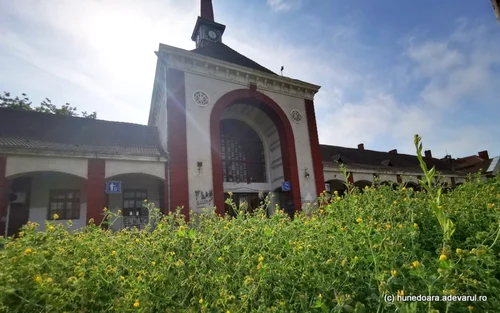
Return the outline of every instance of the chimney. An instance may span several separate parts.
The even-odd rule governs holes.
[[[358,144],[358,150],[363,151],[364,151],[364,144],[362,143],[360,144]]]
[[[482,151],[478,152],[478,156],[482,159],[485,160],[489,160],[489,155],[487,150]]]
[[[425,150],[424,153],[425,153],[425,157],[431,159],[432,157],[432,155],[431,150]]]
[[[390,150],[389,153],[392,154],[397,154],[397,149],[392,149],[394,150]]]

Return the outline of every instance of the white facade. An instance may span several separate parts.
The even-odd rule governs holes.
[[[164,45],[160,45],[157,69],[151,109],[150,124],[157,126],[161,134],[160,138],[169,138],[166,127],[165,98],[162,94],[166,92],[164,85],[168,67],[183,71],[185,79],[184,83],[185,93],[187,149],[189,190],[189,208],[196,212],[204,208],[212,207],[214,203],[209,201],[197,202],[196,193],[213,191],[212,163],[210,129],[212,109],[218,100],[232,90],[249,89],[250,83],[256,84],[257,90],[275,101],[287,117],[293,133],[296,152],[301,199],[302,203],[315,201],[317,196],[305,104],[305,99],[311,99],[320,87],[305,83],[298,85],[297,81],[257,71]],[[284,180],[280,141],[276,127],[267,115],[248,105],[238,104],[225,110],[221,119],[236,119],[244,122],[253,128],[263,141],[266,157],[267,183],[224,182],[224,191],[241,192],[271,192],[280,187]],[[200,105],[195,102],[194,93],[200,91],[208,96],[208,103]],[[292,110],[298,110],[303,117],[298,123],[291,118]],[[201,163],[202,167],[197,166]]]

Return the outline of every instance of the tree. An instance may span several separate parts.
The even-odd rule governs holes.
[[[9,92],[4,92],[4,94],[0,96],[0,108],[10,108],[23,110],[32,111],[55,114],[57,115],[74,116],[80,116],[77,111],[77,108],[70,105],[70,103],[65,104],[60,107],[58,107],[52,103],[50,99],[47,98],[41,102],[40,106],[36,107],[32,107],[32,103],[24,92],[21,99],[20,96],[12,97]],[[97,115],[96,112],[90,113],[90,114],[85,111],[81,112],[81,117],[96,119]]]

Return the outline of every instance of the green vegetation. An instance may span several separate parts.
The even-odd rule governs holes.
[[[349,185],[349,193],[342,198],[324,195],[318,207],[312,204],[309,212],[296,215],[293,221],[280,212],[267,219],[263,211],[249,215],[241,211],[236,219],[221,218],[209,213],[200,215],[194,225],[186,225],[179,213],[162,216],[149,204],[151,223],[145,231],[127,230],[114,232],[91,225],[81,232],[69,233],[64,225],[47,222],[47,232],[36,232],[34,224],[26,225],[18,239],[8,239],[0,255],[0,312],[298,312],[497,312],[500,307],[500,246],[498,242],[500,215],[500,176],[485,182],[476,178],[445,195],[432,183],[434,172],[423,165],[426,174],[421,183],[426,191],[418,192],[400,186],[397,190],[385,186],[360,191]],[[455,301],[405,302],[397,300],[397,295],[416,296],[474,295],[487,297],[487,301]],[[106,212],[109,223],[120,217]],[[420,138],[416,137],[415,143],[421,158]],[[392,303],[390,296],[396,296]]]
[[[13,98],[9,92],[4,92],[3,96],[0,93],[0,108],[9,108],[21,110],[32,111],[55,114],[57,115],[76,116],[80,116],[77,112],[77,108],[71,106],[68,102],[60,107],[58,107],[52,103],[50,99],[47,98],[40,103],[40,106],[36,107],[32,107],[32,103],[24,92],[21,99],[19,96],[14,97]],[[89,114],[84,110],[81,114],[82,117],[97,119],[97,113],[95,112]]]

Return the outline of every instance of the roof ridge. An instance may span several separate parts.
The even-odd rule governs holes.
[[[2,110],[8,111],[23,112],[20,114],[28,114],[37,115],[52,116],[49,118],[70,119],[76,119],[83,120],[87,121],[91,123],[108,123],[123,124],[139,126],[148,127],[153,127],[148,125],[128,122],[117,121],[113,121],[102,119],[97,119],[99,118],[94,119],[80,116],[73,116],[43,112],[36,111],[32,110],[26,110],[14,108],[0,108],[0,112]]]

